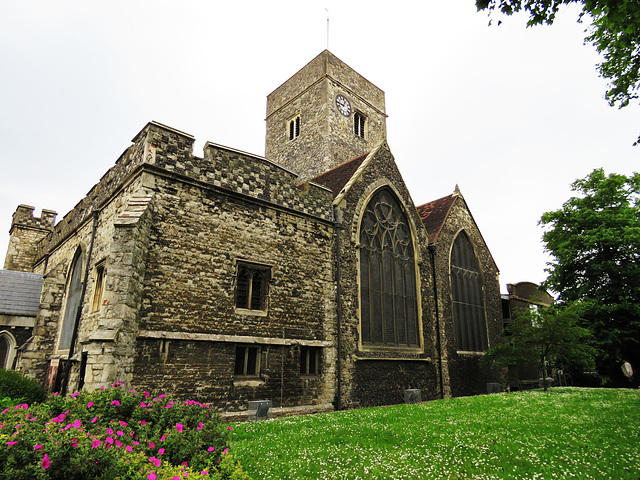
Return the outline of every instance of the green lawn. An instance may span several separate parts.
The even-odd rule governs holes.
[[[517,479],[575,478],[580,479],[640,479],[640,390],[553,388],[547,392],[535,391],[489,395],[442,400],[416,405],[401,405],[278,419],[265,422],[247,422],[235,424],[232,435],[232,452],[254,479]]]

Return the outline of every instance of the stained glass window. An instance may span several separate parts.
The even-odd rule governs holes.
[[[395,196],[389,189],[383,188],[374,194],[363,215],[360,228],[361,321],[362,344],[398,347],[419,346],[417,297],[415,273],[415,262],[412,238],[408,223],[400,205]]]
[[[487,335],[482,277],[480,271],[480,266],[468,236],[463,232],[458,235],[454,243],[451,256],[451,284],[454,313],[454,325],[456,336],[456,348],[460,351],[482,352],[487,349]]]

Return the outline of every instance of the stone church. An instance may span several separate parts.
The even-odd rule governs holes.
[[[193,136],[156,122],[149,122],[90,192],[56,225],[54,212],[45,210],[36,218],[31,207],[20,204],[13,217],[4,275],[29,274],[41,290],[34,312],[18,337],[0,311],[0,341],[15,367],[56,391],[66,370],[70,390],[99,388],[121,381],[127,388],[145,389],[211,403],[226,411],[242,411],[250,400],[267,399],[284,411],[313,411],[402,403],[404,389],[420,389],[423,400],[483,393],[498,376],[478,363],[482,352],[497,341],[503,323],[497,266],[460,191],[416,207],[386,141],[385,93],[329,52],[325,50],[267,97],[265,158],[207,141],[202,157],[193,154]]]

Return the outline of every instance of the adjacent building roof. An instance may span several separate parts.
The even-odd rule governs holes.
[[[416,207],[424,225],[428,233],[428,241],[430,244],[435,243],[450,210],[455,200],[460,194],[458,187],[456,185],[456,191],[452,194],[422,205]]]
[[[27,316],[36,316],[38,311],[43,281],[43,275],[38,274],[6,270],[0,270],[0,314]]]

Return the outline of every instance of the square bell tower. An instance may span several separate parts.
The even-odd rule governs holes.
[[[369,151],[386,137],[385,93],[359,74],[326,49],[267,97],[266,136],[265,157],[298,174],[300,181],[305,181]]]

